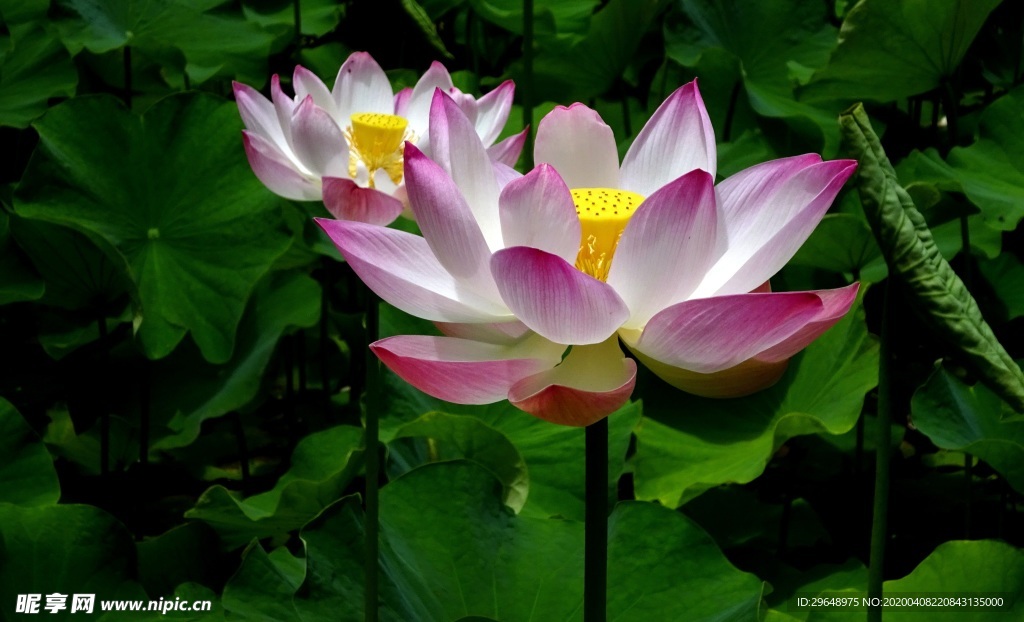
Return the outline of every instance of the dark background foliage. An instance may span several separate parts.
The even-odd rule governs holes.
[[[810,152],[842,157],[838,114],[862,100],[897,174],[998,339],[1013,358],[1024,357],[1024,245],[1018,225],[1024,214],[1024,3],[1007,0],[880,1],[712,0],[535,0],[529,29],[519,0],[151,0],[0,0],[0,616],[12,616],[16,593],[95,592],[98,598],[211,598],[215,611],[193,619],[362,619],[362,437],[366,368],[365,291],[310,220],[327,214],[321,205],[282,201],[261,186],[245,163],[231,79],[265,90],[274,72],[287,84],[296,63],[309,67],[329,84],[350,51],[369,50],[398,88],[412,85],[433,59],[444,62],[463,91],[483,93],[510,77],[517,81],[516,103],[504,136],[535,123],[555,105],[581,101],[599,110],[624,150],[665,95],[696,76],[717,135],[721,177],[771,158]],[[864,589],[868,556],[883,284],[888,271],[851,183],[797,256],[772,282],[775,290],[833,287],[859,280],[865,293],[851,315],[793,361],[779,385],[754,396],[726,402],[691,398],[643,374],[631,404],[611,417],[612,514],[609,611],[621,619],[825,619],[824,614],[793,609],[793,594]],[[381,401],[382,618],[452,620],[472,615],[504,620],[578,618],[582,591],[583,431],[551,426],[503,404],[473,408],[433,401],[388,374]],[[891,303],[892,401],[888,591],[999,592],[1019,601],[1024,580],[1024,426],[952,344],[936,338],[897,286]],[[434,330],[382,305],[380,335]],[[1016,611],[962,612],[952,619],[1018,619]]]

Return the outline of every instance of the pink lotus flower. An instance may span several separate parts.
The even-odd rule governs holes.
[[[387,225],[403,212],[403,147],[407,140],[429,154],[428,133],[430,99],[437,88],[451,95],[474,124],[475,132],[489,149],[490,157],[511,167],[518,158],[525,139],[525,132],[491,146],[504,126],[511,108],[515,85],[509,80],[478,100],[454,87],[448,71],[435,61],[417,84],[394,95],[388,77],[368,53],[358,52],[351,55],[340,68],[332,91],[309,70],[297,65],[293,77],[294,99],[283,92],[277,74],[272,77],[272,102],[247,85],[234,83],[235,97],[246,129],[243,133],[246,153],[255,175],[271,190],[282,197],[298,200],[322,200],[335,218]]]
[[[595,112],[580,104],[554,110],[539,124],[536,148],[537,168],[521,178],[499,180],[468,120],[449,97],[435,94],[429,123],[436,164],[413,147],[407,147],[405,163],[409,198],[424,237],[354,222],[319,221],[355,271],[382,298],[405,312],[434,321],[446,336],[396,336],[373,343],[372,350],[399,376],[430,395],[456,403],[481,404],[505,399],[540,418],[567,425],[589,425],[626,403],[635,385],[636,363],[621,352],[620,340],[661,378],[687,391],[706,396],[740,396],[768,386],[780,377],[788,360],[843,316],[856,298],[857,284],[834,290],[772,293],[762,286],[792,256],[813,229],[856,166],[852,160],[824,162],[816,154],[787,158],[756,165],[713,186],[716,155],[713,132],[695,82],[675,90],[648,122],[619,166],[613,135]]]

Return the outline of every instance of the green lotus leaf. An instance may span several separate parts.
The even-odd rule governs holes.
[[[27,25],[12,27],[8,46],[0,52],[0,126],[24,128],[46,111],[50,98],[73,96],[78,80],[78,75],[68,53],[58,40],[41,27]]]
[[[509,622],[533,620],[579,620],[582,602],[583,524],[577,521],[517,516],[502,503],[502,486],[489,472],[474,463],[456,461],[428,465],[410,472],[381,489],[381,621],[455,620],[474,616]],[[628,502],[617,506],[609,521],[609,570],[608,617],[625,622],[656,619],[725,620],[755,619],[761,599],[762,583],[755,576],[734,569],[708,535],[685,516],[650,503]],[[362,518],[357,499],[348,498],[327,509],[301,531],[307,554],[306,582],[292,601],[303,620],[362,620]],[[276,591],[283,583],[271,581],[266,589]]]
[[[861,0],[846,15],[839,33],[839,42],[827,66],[813,75],[813,80],[798,93],[805,100],[838,99],[887,102],[930,91],[952,76],[989,14],[1002,0]]]
[[[353,426],[337,426],[308,435],[298,443],[292,456],[291,467],[277,482],[271,490],[244,498],[240,495],[219,485],[209,488],[186,514],[186,518],[202,521],[209,525],[218,533],[225,548],[235,549],[255,538],[282,537],[292,530],[299,529],[328,505],[340,498],[342,492],[362,466],[362,430]]]
[[[143,317],[136,336],[144,353],[153,360],[168,355],[189,331],[206,359],[217,364],[227,361],[232,354],[236,329],[252,289],[290,242],[277,200],[252,176],[240,145],[238,113],[232,103],[205,94],[181,94],[161,100],[142,116],[132,115],[114,98],[102,96],[73,99],[56,107],[35,125],[41,140],[15,196],[15,210],[22,216],[65,225],[105,241],[123,255],[138,288]]]
[[[1000,421],[1011,413],[1008,406],[994,393],[983,385],[969,386],[940,367],[914,395],[912,402],[912,414],[915,427],[927,436],[940,448],[967,452],[983,460],[1005,477],[1007,482],[1018,491],[1024,492],[1024,421]]]
[[[30,507],[54,505],[60,497],[60,486],[51,456],[42,441],[28,425],[14,406],[0,397],[0,483],[0,502]]]
[[[638,386],[637,393],[644,396],[644,418],[636,429],[637,451],[633,460],[635,492],[638,499],[657,500],[669,507],[677,507],[706,489],[724,483],[747,483],[761,475],[774,452],[782,443],[793,436],[818,433],[841,434],[851,430],[860,415],[865,394],[877,385],[878,345],[867,333],[862,310],[856,308],[801,353],[790,360],[788,370],[775,386],[748,397],[725,400],[708,399],[685,394],[645,374],[646,386]]]
[[[975,300],[964,284],[941,254],[926,221],[898,180],[862,106],[858,104],[839,117],[845,144],[859,162],[856,179],[862,206],[892,274],[897,275],[906,291],[912,307],[937,335],[961,353],[985,383],[996,391],[1019,413],[1024,412],[1024,374],[1000,343],[984,318]]]
[[[59,17],[54,22],[66,46],[76,55],[82,48],[98,54],[130,47],[160,62],[166,71],[186,72],[194,85],[216,76],[234,78],[247,83],[264,84],[268,76],[266,62],[274,35],[226,9],[227,0],[151,0],[143,3],[130,0],[56,0]]]

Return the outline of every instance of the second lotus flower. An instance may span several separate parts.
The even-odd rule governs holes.
[[[428,140],[429,108],[434,89],[441,89],[456,99],[462,110],[473,120],[475,133],[489,148],[489,158],[513,166],[522,149],[525,132],[493,145],[510,113],[514,89],[510,80],[478,99],[458,91],[445,67],[435,61],[414,86],[394,94],[387,76],[367,52],[355,52],[341,65],[332,91],[316,75],[299,65],[293,75],[294,99],[283,92],[277,75],[273,76],[270,101],[250,87],[236,82],[233,89],[246,129],[243,133],[246,152],[254,173],[272,192],[293,200],[322,200],[335,218],[388,225],[403,211],[405,196],[403,180],[403,146],[408,141],[430,154]]]
[[[716,154],[713,131],[695,82],[674,91],[643,129],[619,166],[613,134],[594,111],[580,104],[552,111],[538,127],[535,158],[540,165],[524,177],[492,167],[473,125],[453,99],[435,91],[430,111],[431,160],[413,146],[406,146],[405,171],[409,200],[424,236],[352,222],[319,220],[355,272],[383,299],[406,312],[435,322],[445,336],[403,335],[380,340],[371,348],[394,372],[424,392],[454,403],[479,404],[508,399],[522,410],[563,425],[589,425],[626,403],[636,382],[636,363],[621,352],[620,341],[662,378],[687,392],[716,397],[744,395],[771,385],[783,374],[787,360],[844,316],[856,297],[857,284],[835,290],[771,293],[765,285],[807,238],[855,167],[853,160],[823,162],[816,154],[783,159],[754,166],[714,185]]]

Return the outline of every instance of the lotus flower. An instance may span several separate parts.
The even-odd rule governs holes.
[[[594,111],[580,104],[554,110],[539,124],[535,159],[542,164],[523,177],[501,179],[488,164],[484,148],[455,101],[437,92],[431,107],[430,138],[437,164],[412,147],[405,149],[408,196],[423,236],[351,222],[319,221],[356,273],[385,300],[404,311],[435,322],[445,336],[395,336],[375,342],[371,348],[396,374],[426,393],[451,402],[480,405],[508,398],[516,407],[552,422],[587,426],[623,406],[635,386],[636,363],[622,354],[620,340],[661,378],[684,390],[704,396],[739,396],[767,387],[780,377],[788,359],[839,320],[855,300],[858,284],[834,290],[774,293],[762,286],[801,246],[856,166],[854,160],[824,161],[813,154],[758,164],[714,186],[716,152],[712,128],[695,82],[677,89],[659,108],[631,146],[620,168],[611,131]]]
[[[489,149],[490,157],[511,167],[518,158],[525,138],[525,132],[491,146],[504,126],[511,108],[515,85],[509,80],[478,100],[454,87],[448,71],[435,61],[414,87],[394,94],[386,74],[367,52],[358,52],[351,55],[340,68],[332,91],[310,70],[297,66],[293,75],[294,99],[283,92],[277,74],[271,79],[272,102],[247,85],[234,82],[234,92],[245,127],[243,132],[245,149],[254,174],[271,190],[282,197],[298,200],[322,200],[335,218],[387,225],[403,212],[403,144],[416,144],[422,152],[430,153],[427,139],[431,96],[438,87],[451,96],[474,124],[475,132]]]

